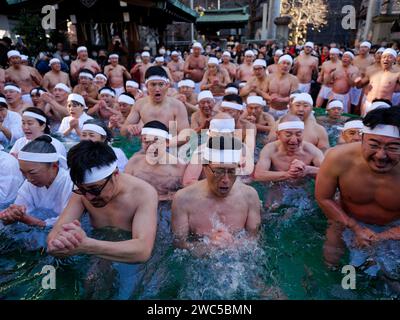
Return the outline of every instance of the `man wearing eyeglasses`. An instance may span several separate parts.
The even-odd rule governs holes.
[[[191,250],[196,255],[202,255],[209,252],[211,248],[225,248],[238,244],[238,232],[246,231],[246,237],[253,238],[257,236],[260,223],[260,202],[257,192],[251,187],[237,181],[237,170],[239,166],[241,154],[241,142],[237,139],[219,136],[210,139],[204,151],[203,156],[207,163],[203,165],[206,179],[193,184],[188,187],[177,192],[172,203],[172,230],[175,237],[175,245],[180,248]],[[191,242],[190,237],[198,239]]]
[[[370,275],[375,275],[379,269],[392,274],[394,266],[398,271],[399,249],[387,249],[399,246],[400,234],[400,200],[398,196],[398,191],[400,187],[400,138],[399,130],[400,124],[400,110],[396,107],[387,107],[381,106],[367,114],[363,121],[364,124],[362,142],[347,144],[334,148],[329,151],[317,177],[316,186],[316,199],[328,219],[329,225],[327,232],[327,239],[324,246],[324,254],[327,265],[337,266],[345,249],[345,244],[350,250],[351,264],[357,267],[367,261],[374,267],[368,271]],[[339,188],[340,200],[337,200],[336,193]]]
[[[182,102],[173,97],[167,96],[168,89],[170,85],[167,73],[162,67],[157,66],[153,66],[148,68],[145,76],[146,80],[145,84],[148,92],[148,96],[141,99],[136,102],[122,128],[121,129],[121,134],[125,136],[130,135],[140,135],[143,124],[152,121],[159,121],[169,128],[170,122],[175,122],[177,127],[178,134],[182,129],[189,128],[188,114],[185,106]]]
[[[56,256],[69,256],[79,254],[86,254],[95,255],[104,259],[120,262],[130,263],[145,262],[150,258],[155,238],[157,226],[157,206],[158,200],[157,193],[151,185],[137,178],[119,172],[114,151],[106,144],[100,142],[82,141],[71,149],[68,155],[68,162],[71,178],[75,186],[71,199],[47,239],[49,253]],[[85,210],[89,213],[92,226],[96,228],[112,227],[132,232],[132,240],[113,242],[96,240],[88,237],[81,227],[79,221]]]

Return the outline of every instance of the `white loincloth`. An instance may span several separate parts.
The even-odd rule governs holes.
[[[360,100],[361,97],[363,92],[362,89],[356,88],[357,87],[352,87],[350,90],[350,94],[351,104],[357,106],[359,104]]]
[[[276,120],[277,120],[288,113],[289,110],[288,109],[282,110],[277,110],[271,107],[270,106],[268,113],[272,115],[275,119]]]
[[[299,90],[304,93],[309,93],[311,88],[311,83],[303,84],[305,83],[299,83]]]
[[[328,100],[330,95],[331,95],[332,90],[333,89],[327,86],[323,85],[322,85],[318,96],[323,98],[324,100]]]

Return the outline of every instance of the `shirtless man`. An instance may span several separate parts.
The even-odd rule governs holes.
[[[335,99],[340,100],[343,104],[345,113],[351,113],[351,97],[350,95],[351,89],[355,84],[355,80],[359,75],[359,69],[352,64],[354,56],[349,50],[343,54],[342,61],[342,65],[337,68],[331,73],[326,75],[326,79],[329,79],[331,76],[332,86],[332,90],[331,94],[330,99]]]
[[[79,74],[78,84],[74,87],[73,92],[81,95],[84,97],[87,107],[90,108],[94,106],[94,105],[98,103],[98,90],[96,86],[92,83],[94,77],[90,70],[86,69],[83,69]]]
[[[200,90],[210,90],[213,94],[214,98],[220,101],[225,93],[225,89],[226,85],[230,82],[230,78],[228,72],[225,68],[221,68],[221,67],[217,58],[211,57],[207,63],[207,69],[200,84]]]
[[[272,74],[278,72],[278,64],[280,57],[284,54],[282,50],[281,49],[277,49],[279,50],[276,50],[273,58],[275,63],[269,66],[268,65],[267,71],[268,69],[268,74]]]
[[[399,86],[400,77],[400,73],[393,65],[395,61],[397,55],[395,50],[391,49],[386,49],[382,55],[381,62],[382,69],[378,71],[371,75],[367,75],[363,78],[359,77],[354,81],[359,89],[369,84],[370,90],[367,96],[366,100],[363,106],[362,105],[361,115],[364,116],[374,100],[377,99],[385,99],[391,101],[393,94]]]
[[[330,60],[326,61],[322,64],[321,71],[317,80],[317,82],[322,84],[316,103],[316,107],[321,108],[328,100],[331,94],[332,88],[332,79],[328,76],[333,72],[341,65],[341,61],[339,59],[340,50],[336,48],[332,48],[329,53],[330,55]]]
[[[311,42],[307,42],[304,47],[303,54],[300,55],[295,59],[294,64],[293,74],[296,75],[299,81],[299,90],[305,93],[309,93],[311,88],[311,82],[313,78],[313,75],[318,73],[318,58],[311,56],[315,45]]]
[[[97,86],[98,89],[100,89],[107,85],[108,81],[108,79],[106,75],[100,72],[100,73],[95,74],[93,82],[93,84]]]
[[[267,182],[271,182],[301,179],[307,176],[316,177],[324,158],[323,152],[309,142],[304,141],[304,122],[297,117],[292,115],[285,115],[282,119],[278,127],[278,141],[272,142],[266,145],[261,152],[259,161],[256,166],[254,176],[257,181]]]
[[[0,92],[3,92],[3,90],[5,82],[5,73],[4,68],[3,70],[0,66]]]
[[[169,81],[170,81],[169,93],[171,93],[170,91],[173,90],[175,91],[174,84],[175,86],[175,83],[173,79],[172,75],[169,69],[169,68],[164,65],[165,63],[165,58],[162,56],[158,56],[160,57],[156,57],[154,62],[154,66],[158,66],[163,68],[166,72],[168,76]]]
[[[231,61],[231,55],[229,51],[224,51],[226,52],[223,52],[221,60],[222,60],[220,67],[226,70],[228,73],[230,77],[230,81],[228,82],[234,82],[236,77],[237,71],[237,66],[233,63]]]
[[[144,97],[144,95],[143,91],[139,89],[139,85],[136,81],[130,80],[129,79],[126,83],[126,92],[130,94],[137,100]]]
[[[399,109],[393,107],[384,109],[377,109],[368,113],[363,122],[365,126],[361,143],[350,143],[332,149],[328,153],[318,175],[315,188],[317,201],[329,220],[329,225],[324,250],[325,261],[330,265],[337,265],[344,252],[344,243],[342,237],[343,230],[350,229],[354,237],[351,247],[362,248],[375,246],[375,250],[379,250],[379,242],[386,240],[400,240],[400,227],[391,225],[400,219],[400,200],[398,196],[398,190],[400,186],[400,147],[399,122],[400,116]],[[338,189],[340,193],[339,201],[335,195]],[[376,226],[382,226],[381,231],[376,231]]]
[[[130,73],[132,75],[139,71],[140,75],[140,80],[141,88],[144,89],[145,87],[145,75],[147,71],[147,69],[151,67],[152,66],[151,61],[151,57],[149,52],[145,51],[143,53],[142,51],[141,58],[142,62],[136,64],[132,69]]]
[[[189,128],[188,115],[185,107],[182,102],[172,97],[166,96],[169,85],[169,81],[166,73],[164,69],[160,67],[152,66],[146,72],[146,85],[149,95],[137,101],[131,111],[124,125],[121,129],[121,134],[125,136],[130,135],[140,135],[143,124],[156,120],[161,122],[169,128],[169,132],[173,132],[174,129],[169,127],[171,121],[177,126],[176,129],[178,134],[182,129]]]
[[[118,102],[117,113],[112,112],[114,113],[112,114],[109,120],[109,128],[112,129],[119,129],[123,126],[131,111],[135,102],[135,101],[134,97],[130,94],[126,92],[121,94],[118,98]]]
[[[299,82],[296,76],[289,74],[290,70],[293,63],[293,58],[289,55],[283,55],[278,62],[278,72],[271,75],[267,78],[267,82],[266,89],[267,95],[263,95],[269,106],[269,113],[274,116],[275,119],[277,119],[281,116],[287,113],[288,109],[288,105],[290,100],[290,96],[294,91],[298,90],[298,86]]]
[[[67,107],[68,101],[67,102],[68,96],[71,92],[71,90],[68,86],[63,83],[57,83],[53,89],[53,94],[45,93],[41,95],[42,101],[46,102],[45,111],[46,115],[48,116],[51,121],[51,128],[53,131],[57,131],[59,125],[64,117],[68,116],[68,111]]]
[[[177,192],[172,203],[172,230],[175,237],[174,243],[177,247],[190,250],[193,254],[201,256],[207,253],[212,248],[222,248],[235,245],[235,235],[242,231],[246,231],[246,236],[252,239],[256,239],[261,221],[260,210],[260,203],[257,193],[253,188],[238,181],[236,173],[240,159],[241,152],[240,147],[240,141],[234,140],[230,143],[221,143],[220,137],[210,139],[204,153],[204,157],[207,163],[202,166],[207,178]],[[211,241],[203,242],[204,237]],[[189,240],[194,236],[196,240]]]
[[[246,109],[240,118],[245,119],[251,123],[255,124],[258,133],[264,133],[268,134],[275,124],[274,118],[267,112],[263,112],[263,108],[266,104],[262,97],[258,96],[249,96],[247,99]]]
[[[334,99],[330,101],[329,100],[328,104],[326,108],[327,116],[321,116],[317,118],[317,122],[322,125],[326,124],[326,125],[330,126],[339,124],[343,124],[348,118],[342,115],[343,113],[344,107],[343,102],[339,100]]]
[[[192,47],[192,53],[187,57],[184,65],[184,69],[185,77],[194,81],[196,85],[195,92],[198,93],[200,92],[200,83],[202,80],[206,69],[207,63],[207,57],[200,55],[203,49],[201,43],[195,42]]]
[[[59,59],[55,58],[54,58],[50,60],[49,64],[51,68],[51,70],[45,74],[43,78],[42,85],[45,89],[52,93],[54,88],[58,83],[62,83],[68,86],[69,87],[71,87],[69,76],[68,74],[62,71],[61,70],[61,63]]]
[[[185,106],[187,110],[189,118],[195,112],[199,110],[198,106],[197,105],[197,94],[194,93],[195,85],[193,81],[189,79],[184,79],[186,80],[181,80],[178,84],[178,93],[175,97],[182,102]]]
[[[6,98],[9,110],[22,114],[22,111],[32,105],[26,103],[22,100],[21,94],[22,92],[21,88],[14,84],[10,83],[6,83],[6,84],[3,91]],[[32,104],[33,107],[33,102]]]
[[[117,115],[118,113],[117,109],[118,107],[116,103],[116,94],[115,90],[110,87],[104,87],[99,90],[99,102],[88,110],[87,114],[91,116],[95,116],[100,119],[107,123],[112,115]]]
[[[290,114],[298,117],[303,121],[305,126],[304,131],[304,141],[309,142],[324,152],[330,147],[328,135],[324,127],[318,124],[315,118],[312,114],[312,110],[313,102],[312,98],[309,94],[303,93],[295,96],[289,110]],[[277,140],[277,128],[275,127],[271,132],[268,138],[269,142]],[[275,124],[279,126],[279,121]]]
[[[77,80],[80,73],[83,69],[87,69],[89,70],[94,74],[98,72],[101,72],[101,69],[96,61],[88,57],[88,52],[86,47],[82,46],[77,48],[77,59],[71,63],[70,70],[71,75],[72,79],[73,79]]]
[[[197,133],[201,133],[201,131],[209,128],[210,122],[213,117],[217,114],[215,107],[215,100],[211,91],[206,90],[199,93],[198,98],[198,102],[199,110],[192,114],[191,121],[191,128]]]
[[[180,58],[179,54],[176,50],[171,53],[171,60],[167,65],[167,66],[171,73],[172,78],[175,83],[178,83],[184,79],[184,63]]]
[[[19,52],[15,50],[10,50],[7,54],[9,61],[9,68],[5,72],[5,81],[14,83],[18,85],[21,89],[22,100],[31,107],[33,105],[30,96],[30,91],[35,87],[40,86],[42,78],[38,71],[35,69],[21,64],[21,56]]]
[[[367,41],[366,41],[362,43],[361,42],[359,53],[355,58],[353,62],[354,66],[358,68],[361,75],[361,77],[365,77],[366,73],[368,67],[374,64],[375,60],[373,56],[371,54],[370,56],[371,43]],[[362,89],[355,87],[353,87],[350,94],[351,98],[351,104],[354,106],[358,106],[363,93]]]
[[[112,54],[109,56],[109,60],[110,64],[106,66],[105,65],[104,72],[107,77],[109,82],[109,86],[115,90],[117,98],[121,93],[125,92],[124,85],[124,76],[127,80],[131,79],[131,75],[130,74],[125,67],[119,64],[119,56],[116,54]]]
[[[100,142],[82,141],[68,152],[68,164],[70,164],[70,175],[75,187],[74,192],[65,209],[47,238],[47,249],[50,254],[57,256],[70,256],[80,254],[87,254],[94,255],[107,260],[129,263],[145,262],[150,258],[155,239],[157,226],[157,193],[151,185],[139,179],[118,171],[116,157],[112,148],[106,144]],[[79,221],[85,211],[89,213],[91,225],[95,228],[113,227],[132,232],[132,240],[111,242],[102,240],[98,240],[88,237],[82,228]]]
[[[346,144],[356,142],[360,142],[362,139],[362,131],[364,127],[361,119],[350,119],[345,123],[340,136],[338,140],[338,145],[342,144]]]
[[[264,98],[265,99],[269,97],[267,93],[268,87],[268,77],[266,73],[266,64],[265,60],[258,59],[253,62],[253,76],[249,79],[244,87],[240,91],[240,95],[243,97],[247,97],[250,93],[255,94]]]
[[[129,161],[125,169],[125,173],[132,175],[145,181],[152,185],[158,191],[159,201],[171,200],[176,191],[182,187],[182,178],[185,171],[186,165],[179,162],[179,160],[167,151],[169,136],[167,127],[159,121],[153,121],[145,124],[142,130],[141,140],[142,144],[142,150],[134,155]]]
[[[253,63],[255,56],[254,52],[252,50],[248,50],[245,52],[244,63],[239,66],[237,70],[237,72],[236,79],[242,82],[244,81],[246,82],[250,80],[253,76]]]

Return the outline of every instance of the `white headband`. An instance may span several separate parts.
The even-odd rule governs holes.
[[[165,59],[164,61],[164,57],[156,57],[155,60],[156,62],[160,62],[164,63]]]
[[[239,92],[239,90],[237,88],[233,87],[229,87],[225,89],[225,94],[233,94],[237,95]]]
[[[68,86],[63,83],[58,83],[54,88],[60,89],[68,93],[72,92],[71,91],[71,90]]]
[[[97,182],[102,180],[106,178],[112,174],[115,170],[117,167],[117,161],[114,162],[107,166],[99,167],[94,167],[89,169],[85,171],[84,179],[83,183],[85,184],[89,184]]]
[[[397,53],[394,49],[388,48],[389,49],[385,49],[382,55],[382,56],[387,54],[391,55],[396,58],[397,57]]]
[[[50,60],[49,65],[50,66],[55,63],[57,63],[61,64],[61,62],[58,58],[54,58]]]
[[[95,80],[97,78],[101,78],[107,81],[108,79],[105,75],[101,74],[97,74],[95,77]]]
[[[9,84],[5,86],[3,90],[5,91],[8,90],[15,91],[19,93],[21,93],[22,92],[20,88],[18,86],[11,84]]]
[[[82,105],[86,108],[86,104],[84,99],[83,96],[82,96],[78,94],[72,93],[73,94],[69,94],[69,97],[68,95],[67,101],[73,101],[78,103]]]
[[[376,109],[384,109],[392,107],[388,104],[389,103],[378,101],[373,103],[369,106],[367,106],[365,112],[366,114]]]
[[[33,162],[44,163],[49,163],[58,162],[60,158],[60,155],[56,153],[37,153],[20,151],[18,154],[18,160]]]
[[[309,47],[314,48],[314,43],[312,42],[307,42],[305,45],[305,47]]]
[[[265,102],[262,97],[258,96],[249,96],[247,99],[247,105],[252,104],[256,104],[262,106],[266,105],[265,104]]]
[[[209,130],[210,132],[225,133],[231,133],[235,131],[235,122],[233,118],[229,118],[231,119],[213,119],[210,121]]]
[[[139,89],[139,84],[136,82],[131,80],[126,82],[126,87],[132,87],[138,89]]]
[[[374,129],[372,129],[366,126],[364,126],[363,131],[364,134],[370,134],[383,136],[395,138],[400,138],[400,134],[399,129],[397,126],[388,125],[384,125],[380,124],[381,125],[377,125]]]
[[[84,46],[80,46],[82,47],[78,47],[77,52],[78,53],[82,52],[83,51],[87,51],[87,48]]]
[[[109,59],[115,58],[119,59],[119,55],[117,54],[111,54],[109,57]]]
[[[221,107],[229,108],[232,109],[240,111],[244,110],[243,109],[243,105],[241,104],[236,103],[232,102],[224,101],[221,103]]]
[[[232,164],[236,164],[240,163],[241,154],[241,150],[227,150],[211,149],[207,147],[206,147],[203,155],[204,159],[208,161],[213,163]]]
[[[153,75],[154,76],[150,76],[147,80],[146,78],[145,84],[146,84],[150,81],[155,81],[153,80],[163,81],[167,83],[169,83],[169,79],[165,77],[161,76]]]
[[[346,51],[343,55],[343,56],[346,55],[350,56],[353,60],[355,57],[353,53],[349,51]]]
[[[254,57],[255,55],[253,51],[252,50],[248,50],[245,52],[245,56],[250,56]]]
[[[150,53],[146,51],[144,52],[142,52],[141,56],[144,57],[150,57]]]
[[[312,98],[310,94],[306,93],[300,93],[294,97],[293,104],[299,102],[304,102],[310,104],[312,107],[314,103]]]
[[[331,101],[328,105],[326,109],[329,110],[333,108],[339,108],[344,109],[343,103],[342,102],[338,100],[333,100],[335,101]]]
[[[180,88],[186,86],[191,88],[195,88],[195,84],[192,80],[188,79],[184,80],[180,80],[182,81],[178,82],[178,88]]]
[[[344,125],[343,131],[345,131],[351,129],[363,129],[364,127],[363,122],[360,120],[355,120],[347,122]]]
[[[15,50],[10,50],[9,52],[8,50],[7,57],[10,58],[14,56],[21,57],[21,55],[19,51]]]
[[[36,113],[28,111],[24,111],[26,112],[23,112],[23,116],[25,116],[29,117],[34,118],[41,121],[45,123],[47,123],[47,122],[46,118]]]
[[[361,47],[369,47],[367,48],[371,49],[371,43],[366,41],[365,41],[361,43],[360,46]]]
[[[1,97],[0,98],[0,103],[3,103],[7,105],[7,102],[5,98]]]
[[[165,138],[165,139],[169,140],[170,138],[170,134],[166,131],[161,129],[155,128],[148,128],[144,127],[141,131],[141,135],[148,135]]]
[[[203,48],[201,44],[202,43],[196,42],[192,45],[192,48],[198,48],[203,49]]]
[[[387,49],[383,47],[379,48],[376,52],[377,53],[382,53]]]
[[[94,78],[92,74],[85,72],[81,72],[80,74],[79,72],[79,77],[86,77],[92,80],[94,79],[92,78]]]
[[[290,62],[288,63],[293,64],[293,58],[289,55],[286,54],[286,55],[281,56],[278,62],[278,64],[280,64],[285,61]]]
[[[31,90],[30,94],[37,95],[39,92],[39,95],[41,95],[46,92],[43,90],[34,88],[34,89]]]
[[[214,100],[214,97],[211,91],[207,90],[203,91],[201,91],[198,95],[198,102],[199,102],[204,99],[210,99]]]
[[[99,134],[103,136],[107,136],[107,134],[105,130],[100,126],[95,124],[84,124],[82,128],[82,131],[91,131]]]
[[[266,61],[261,59],[256,59],[253,64],[253,68],[257,66],[262,66],[262,67],[266,68]]]
[[[129,105],[133,105],[135,102],[135,100],[134,99],[130,97],[125,94],[121,94],[118,98],[118,102],[121,103],[125,103]]]
[[[282,50],[281,49],[277,49],[279,50],[276,50],[274,55],[277,56],[282,56],[284,54]]]
[[[331,48],[329,52],[330,54],[334,54],[339,55],[340,54],[340,50],[337,48]]]
[[[102,94],[107,94],[113,97],[115,97],[115,92],[114,92],[111,90],[107,88],[104,88],[99,91],[100,96]]]
[[[180,54],[176,51],[173,51],[171,54],[171,56],[177,55],[178,57],[179,55]]]
[[[304,122],[300,121],[287,121],[289,122],[284,122],[279,124],[278,127],[278,131],[289,130],[304,130]]]
[[[29,57],[26,55],[21,55],[21,60],[24,61],[28,61]]]
[[[207,64],[209,65],[212,64],[218,65],[219,63],[218,59],[214,57],[210,57],[208,60]]]
[[[222,56],[226,56],[231,57],[231,56],[230,52],[226,51],[224,52],[223,52]]]

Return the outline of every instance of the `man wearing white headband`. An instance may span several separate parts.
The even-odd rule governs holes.
[[[344,126],[341,131],[341,134],[338,140],[338,144],[346,144],[350,143],[359,142],[362,140],[362,132],[364,128],[363,123],[361,119],[350,119],[346,122],[345,122]]]
[[[104,87],[99,90],[99,102],[94,106],[87,111],[88,115],[94,116],[104,121],[108,122],[111,116],[119,114],[117,110],[118,106],[116,102],[117,95],[114,89],[110,87]]]
[[[59,59],[55,58],[51,59],[49,64],[51,68],[51,70],[44,75],[43,80],[42,86],[47,90],[52,93],[54,88],[58,83],[62,83],[68,86],[69,87],[71,87],[69,76],[66,72],[61,71],[61,63]]]
[[[33,106],[30,96],[30,91],[35,87],[40,86],[42,81],[42,77],[36,68],[31,67],[27,66],[21,64],[21,57],[18,51],[13,50],[9,52],[8,56],[9,60],[9,68],[5,70],[5,81],[16,84],[21,90],[21,94],[23,102],[29,106]]]
[[[78,83],[79,84],[74,87],[73,92],[74,93],[84,96],[86,105],[89,108],[93,107],[94,105],[98,103],[98,90],[97,86],[93,83],[94,76],[92,72],[91,71],[87,69],[83,69],[79,74]]]
[[[314,44],[311,42],[306,42],[304,49],[304,54],[300,55],[296,58],[294,63],[293,74],[296,75],[299,81],[299,90],[305,93],[309,93],[311,88],[311,83],[313,76],[318,74],[318,66],[319,62],[317,58],[312,55],[314,48]]]
[[[167,74],[170,82],[170,86],[169,90],[168,95],[172,96],[177,93],[176,92],[174,88],[175,86],[175,84],[172,75],[169,68],[168,67],[163,64],[165,64],[165,60],[163,56],[161,57],[156,57],[155,59],[154,66],[158,66],[163,68]],[[171,92],[171,89],[173,89],[173,92]]]
[[[88,57],[88,52],[86,47],[82,46],[78,48],[77,53],[77,59],[73,61],[72,62],[70,68],[71,77],[76,80],[78,79],[79,74],[82,69],[86,69],[90,70],[93,74],[98,72],[102,72],[100,67],[96,61]]]
[[[41,99],[46,102],[45,110],[49,113],[47,114],[51,121],[51,128],[53,131],[57,131],[59,125],[64,117],[68,116],[67,103],[68,96],[71,92],[71,88],[63,83],[57,83],[53,89],[53,94],[45,93],[41,94]]]
[[[147,69],[151,67],[152,66],[150,53],[146,51],[143,51],[141,55],[141,61],[140,63],[136,63],[130,72],[132,76],[133,75],[138,72],[139,72],[140,76],[140,80],[141,88],[145,88],[145,76]]]
[[[285,115],[282,119],[278,126],[278,141],[272,142],[266,145],[261,152],[259,161],[257,163],[254,176],[257,181],[268,182],[272,182],[303,179],[308,176],[312,177],[316,177],[320,166],[324,158],[322,151],[310,143],[304,140],[304,122],[297,117],[292,115]]]
[[[324,152],[330,147],[329,142],[329,138],[326,129],[322,126],[317,123],[312,113],[313,103],[313,99],[308,93],[302,93],[295,96],[290,106],[289,113],[291,115],[297,116],[299,118],[304,122],[304,140],[312,144]],[[275,132],[271,132],[268,138],[270,142],[271,141],[275,141],[277,138],[275,134],[277,132],[276,127],[274,131]],[[280,121],[279,120],[277,124],[278,126]]]
[[[230,79],[229,83],[230,82],[236,81],[235,80],[237,72],[237,66],[233,63],[231,61],[231,55],[229,51],[225,51],[222,55],[221,60],[222,60],[222,64],[221,62],[220,67],[224,69],[228,72]]]
[[[340,100],[336,100],[334,99],[329,101],[327,106],[326,108],[327,116],[321,116],[317,117],[317,122],[326,128],[328,132],[333,126],[337,128],[337,125],[341,125],[349,118],[342,116],[344,108],[343,102]]]
[[[99,89],[107,85],[108,81],[108,80],[107,76],[103,73],[99,73],[95,74],[93,82],[97,87]]]
[[[18,222],[24,223],[28,225],[41,227],[52,226],[66,206],[70,198],[73,185],[67,170],[60,167],[59,162],[60,156],[54,147],[51,143],[52,138],[48,136],[44,135],[25,145],[18,154],[18,160],[20,169],[26,179],[18,191],[14,204],[4,211],[0,219],[7,224]],[[42,213],[46,210],[47,213]],[[50,210],[52,214],[48,213]]]
[[[213,94],[214,98],[218,101],[221,101],[225,93],[225,88],[228,83],[230,83],[230,77],[228,71],[225,69],[219,66],[218,58],[210,57],[208,61],[208,65],[207,70],[204,75],[203,79],[200,84],[200,90],[210,90]]]
[[[191,128],[197,132],[195,133],[201,133],[201,131],[209,128],[209,124],[212,118],[216,115],[217,111],[215,109],[216,104],[215,100],[211,91],[206,90],[200,92],[198,96],[198,102],[199,110],[193,113],[191,117]]]
[[[69,116],[63,118],[63,119],[58,130],[59,133],[65,137],[68,137],[74,140],[79,140],[81,132],[84,122],[92,118],[91,116],[87,115],[84,111],[86,107],[84,98],[81,95],[73,93],[68,96],[68,102],[67,107],[69,114]]]
[[[200,88],[200,83],[203,79],[204,74],[206,69],[208,60],[206,56],[202,55],[201,56],[202,50],[201,44],[195,43],[192,48],[192,54],[188,55],[185,61],[184,68],[185,78],[190,79],[196,83],[195,93],[199,93],[201,89]]]
[[[121,129],[121,134],[126,136],[131,135],[140,135],[143,123],[158,120],[168,127],[173,124],[177,126],[178,134],[181,130],[189,127],[188,115],[184,104],[175,98],[168,96],[169,81],[167,73],[162,67],[152,66],[146,72],[146,87],[149,95],[140,99],[135,103],[135,107],[133,108],[124,125]]]
[[[267,95],[268,85],[268,77],[266,71],[266,64],[265,60],[258,59],[253,62],[253,76],[249,79],[244,87],[240,91],[241,97],[245,98],[252,93],[262,97],[265,99],[269,96]]]
[[[109,56],[109,60],[110,64],[106,66],[105,65],[104,72],[107,77],[109,82],[109,86],[115,90],[117,98],[121,93],[125,92],[124,83],[124,79],[130,80],[131,79],[131,75],[128,71],[124,66],[119,64],[119,59],[118,55],[113,54]]]
[[[324,254],[326,262],[330,265],[337,266],[341,259],[341,255],[345,253],[345,244],[350,250],[350,257],[362,258],[362,261],[349,261],[350,265],[359,266],[367,262],[375,268],[369,268],[368,276],[374,276],[378,271],[393,272],[388,267],[383,268],[382,261],[375,259],[382,254],[385,260],[385,266],[393,265],[397,270],[399,261],[398,251],[393,255],[387,255],[387,248],[391,246],[390,240],[397,240],[397,246],[400,235],[399,221],[400,217],[400,200],[398,196],[398,191],[400,187],[400,137],[399,133],[400,121],[400,113],[398,108],[394,107],[387,109],[377,109],[367,114],[363,121],[364,125],[362,142],[346,144],[332,149],[328,154],[320,170],[316,184],[316,198],[321,208],[329,221],[329,228],[327,232],[327,239],[324,246]],[[337,201],[337,190],[339,190],[340,201]]]
[[[344,109],[342,110],[346,113],[352,113],[351,102],[351,89],[355,84],[355,80],[360,74],[359,69],[355,66],[351,64],[355,56],[350,52],[344,52],[342,60],[342,65],[340,66],[329,75],[327,75],[328,79],[330,77],[333,83],[332,87],[332,91],[330,99],[340,100],[343,104]]]
[[[255,125],[257,130],[257,134],[268,134],[275,124],[274,118],[268,113],[263,111],[266,104],[262,97],[258,96],[249,96],[246,101],[246,109],[241,117],[241,118],[246,120]]]
[[[133,107],[134,107],[135,101],[134,97],[131,94],[127,93],[123,93],[117,99],[118,103],[118,107],[116,109],[117,112],[114,113],[110,116],[108,125],[110,129],[121,129],[129,115]]]
[[[139,89],[139,83],[135,82],[137,81],[130,80],[128,81],[127,81],[125,86],[126,88],[126,93],[131,94],[135,99],[136,100],[140,99],[144,97],[144,95],[143,91]]]
[[[24,134],[22,130],[22,119],[20,114],[16,112],[8,110],[8,105],[6,100],[4,96],[0,93],[0,144],[4,146],[12,145],[17,140],[23,136]]]
[[[277,72],[278,70],[278,63],[281,56],[283,56],[284,53],[283,50],[279,49],[277,49],[274,54],[273,59],[274,63],[268,66],[267,70],[269,75]]]
[[[253,63],[255,56],[254,52],[250,50],[246,50],[245,53],[244,61],[238,68],[237,73],[236,80],[248,82],[253,76]]]
[[[25,102],[22,98],[22,91],[20,87],[12,83],[6,83],[3,91],[8,105],[8,109],[11,111],[17,112],[21,114],[23,110],[33,105],[32,99],[30,98],[30,103]],[[30,97],[30,93],[29,96]]]
[[[400,82],[400,74],[397,69],[393,66],[397,55],[395,50],[391,49],[386,49],[383,53],[381,59],[381,69],[373,74],[367,74],[362,78],[360,77],[356,79],[356,83],[357,87],[362,88],[368,86],[370,89],[366,95],[366,99],[361,109],[361,115],[364,116],[367,110],[374,100],[378,99],[391,101],[393,97],[394,91],[395,93]]]
[[[171,54],[171,60],[167,65],[168,68],[170,72],[174,83],[177,84],[184,79],[184,61],[181,59],[179,54],[175,51],[174,50]]]
[[[171,200],[176,191],[182,187],[182,179],[187,165],[182,163],[173,155],[167,151],[170,137],[167,126],[158,121],[153,121],[144,125],[141,134],[141,142],[142,148],[139,152],[134,154],[126,166],[125,173],[132,175],[145,181],[152,185],[157,190],[159,201],[164,201]],[[160,217],[162,221],[164,218]]]
[[[178,93],[175,97],[182,102],[185,106],[188,113],[188,116],[191,117],[193,113],[194,113],[199,110],[197,104],[197,95],[194,91],[195,87],[195,83],[191,80],[187,79],[183,80],[181,80],[178,84]]]
[[[144,181],[123,173],[119,172],[114,151],[107,145],[101,142],[83,141],[71,149],[68,154],[68,164],[70,164],[70,175],[75,186],[74,193],[65,209],[47,238],[47,248],[49,253],[55,256],[70,256],[80,254],[88,254],[97,256],[108,260],[127,263],[145,262],[150,258],[155,240],[157,225],[157,194],[153,187]],[[98,240],[87,236],[79,221],[86,210],[89,214],[91,223],[94,228],[112,227],[131,232],[133,239],[122,241],[105,241],[110,239]]]
[[[332,89],[331,79],[331,75],[335,70],[341,66],[341,62],[339,58],[340,50],[334,48],[329,51],[329,60],[324,62],[322,65],[321,70],[318,77],[317,82],[321,84],[321,88],[316,102],[316,107],[319,108],[323,107],[328,101],[331,95]]]
[[[241,141],[231,138],[216,137],[209,139],[204,152],[204,159],[208,162],[202,166],[207,178],[177,192],[172,203],[172,230],[175,240],[175,247],[190,250],[196,255],[202,255],[213,248],[226,248],[234,245],[235,234],[245,231],[245,238],[252,239],[257,236],[261,221],[260,210],[260,202],[255,189],[242,183],[237,177],[241,152]],[[190,238],[201,239],[205,238],[209,241],[190,240]],[[218,221],[217,229],[213,221]]]

